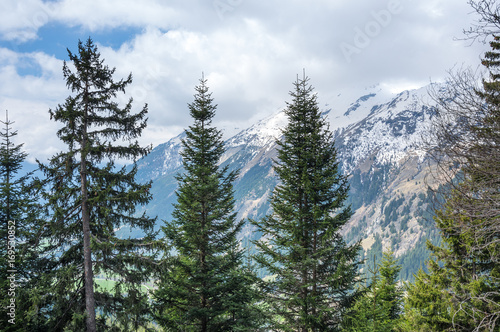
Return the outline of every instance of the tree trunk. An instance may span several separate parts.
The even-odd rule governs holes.
[[[202,203],[202,226],[201,224],[203,234],[203,238],[201,254],[201,269],[202,273],[206,276],[207,275],[206,262],[206,255],[205,246],[208,241],[206,233],[206,222],[207,218],[206,213],[205,203]],[[202,290],[201,305],[204,310],[207,306],[207,300],[204,293],[207,287],[205,278],[202,284]],[[203,314],[201,322],[201,332],[206,332],[208,328],[208,320],[205,314]]]
[[[314,220],[315,227],[314,229],[313,250],[313,256],[315,260],[314,262],[312,278],[313,279],[312,296],[315,299],[313,305],[311,309],[311,315],[316,318],[316,309],[317,305],[318,305],[316,301],[317,289],[318,282],[317,277],[317,273],[318,265],[316,260],[318,255],[317,254],[318,231],[316,226],[317,222],[318,221]]]
[[[95,302],[94,298],[93,281],[93,276],[90,237],[90,216],[88,202],[87,181],[85,171],[84,169],[86,161],[82,160],[82,172],[81,176],[82,190],[82,218],[84,241],[83,240],[84,252],[84,268],[85,276],[84,274],[85,292],[85,298],[87,318],[86,317],[87,332],[96,332]]]
[[[86,315],[86,322],[87,332],[96,332],[95,297],[94,298],[93,279],[93,275],[91,251],[90,220],[90,211],[88,201],[87,176],[86,157],[85,151],[87,143],[86,120],[87,114],[87,110],[85,110],[85,118],[83,138],[81,145],[81,161],[80,166],[82,202],[82,220],[83,230],[84,268],[84,279],[85,293]]]

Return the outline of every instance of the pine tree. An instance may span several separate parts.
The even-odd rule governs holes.
[[[255,224],[264,237],[256,243],[260,252],[256,257],[257,262],[273,276],[268,284],[269,302],[276,317],[274,328],[285,331],[336,331],[340,329],[344,312],[351,306],[356,296],[354,288],[360,263],[358,259],[359,245],[347,246],[339,232],[340,228],[348,221],[351,215],[350,207],[345,207],[344,202],[348,193],[347,177],[340,175],[339,165],[332,135],[328,130],[326,122],[321,116],[313,89],[308,83],[309,79],[305,77],[294,84],[295,90],[289,93],[293,99],[285,111],[289,121],[283,132],[283,139],[279,141],[278,158],[274,168],[281,183],[274,190],[271,202],[273,213]]]
[[[255,276],[249,269],[242,268],[243,254],[236,237],[244,222],[235,220],[233,184],[238,173],[217,165],[225,149],[221,132],[211,125],[216,109],[203,77],[195,90],[194,102],[189,105],[189,112],[195,123],[186,131],[186,139],[182,140],[183,148],[181,153],[185,172],[176,176],[180,186],[177,191],[177,203],[174,207],[173,220],[163,227],[166,242],[172,247],[172,256],[167,260],[159,282],[158,289],[155,293],[158,321],[165,329],[175,331],[256,331],[261,320],[259,312],[252,304],[256,301]]]
[[[482,62],[489,72],[489,79],[483,79],[482,89],[475,91],[481,102],[480,118],[475,120],[468,129],[471,140],[464,150],[465,160],[461,161],[463,177],[460,182],[449,195],[436,224],[442,233],[451,255],[445,256],[446,248],[431,247],[452,271],[459,284],[452,288],[454,298],[459,304],[458,314],[466,317],[476,332],[485,329],[494,330],[500,328],[500,161],[500,41],[500,36],[495,35],[490,43],[491,51],[487,52]]]
[[[144,214],[135,216],[136,206],[146,204],[151,197],[148,191],[151,184],[139,184],[134,180],[137,169],[118,168],[114,163],[117,158],[134,160],[146,154],[150,149],[139,146],[136,140],[146,125],[147,105],[138,114],[131,113],[132,99],[122,108],[113,99],[131,83],[133,77],[118,81],[113,80],[114,70],[105,65],[90,37],[85,44],[79,41],[77,55],[67,50],[75,72],[64,62],[63,71],[67,86],[74,94],[66,99],[65,103],[50,111],[50,118],[64,125],[56,134],[67,146],[67,150],[56,154],[47,165],[39,164],[46,178],[44,198],[51,213],[50,228],[51,234],[44,245],[47,255],[53,255],[55,262],[45,277],[53,282],[49,293],[43,298],[51,331],[62,331],[131,330],[147,324],[150,319],[147,294],[140,286],[151,277],[154,259],[150,251],[154,242],[154,220]],[[124,225],[144,232],[142,239],[120,238],[116,231]],[[100,286],[95,276],[116,279],[112,287]],[[117,141],[129,142],[121,145]]]
[[[0,236],[2,244],[0,250],[0,282],[2,294],[1,301],[1,313],[0,330],[5,331],[15,331],[26,329],[33,331],[44,331],[44,324],[36,305],[36,298],[41,287],[40,276],[45,266],[46,259],[41,257],[39,240],[47,230],[43,218],[43,209],[37,201],[37,191],[31,178],[33,173],[20,175],[27,154],[22,151],[23,144],[15,145],[12,140],[17,135],[17,131],[12,131],[13,121],[10,121],[6,112],[6,122],[0,121],[5,127],[0,135],[3,139],[0,145]],[[15,299],[13,305],[10,299]]]

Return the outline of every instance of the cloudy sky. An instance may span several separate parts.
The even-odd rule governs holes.
[[[463,40],[463,33],[477,18],[466,0],[166,0],[63,0],[53,1],[31,0],[0,0],[0,118],[4,118],[3,110],[9,110],[9,116],[18,132],[17,142],[23,142],[32,162],[36,158],[44,160],[64,148],[55,135],[58,125],[49,119],[48,110],[62,104],[69,94],[62,76],[63,61],[68,59],[66,48],[76,53],[78,41],[91,37],[97,45],[106,64],[116,68],[116,79],[133,74],[134,81],[127,91],[126,98],[133,97],[138,111],[145,102],[149,104],[149,123],[140,142],[158,145],[179,133],[191,123],[186,105],[193,100],[194,88],[204,72],[218,108],[216,123],[226,129],[227,136],[236,128],[244,128],[284,107],[295,76],[305,68],[323,106],[343,90],[359,91],[376,84],[393,93],[444,80],[448,71],[455,66],[477,66],[487,46]]]

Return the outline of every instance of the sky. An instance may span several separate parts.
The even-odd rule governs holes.
[[[0,119],[4,119],[4,110],[8,110],[13,129],[18,131],[15,143],[23,143],[30,163],[37,159],[43,162],[65,148],[56,135],[59,124],[50,119],[48,111],[63,103],[72,92],[67,89],[62,72],[63,61],[68,60],[68,51],[77,52],[78,41],[92,38],[107,66],[116,68],[115,76],[117,80],[133,74],[133,82],[117,101],[124,102],[133,96],[137,113],[147,103],[149,108],[148,125],[140,139],[140,144],[156,146],[176,136],[191,123],[187,104],[193,101],[194,89],[203,74],[218,106],[214,124],[224,129],[226,137],[284,108],[297,75],[305,71],[317,93],[320,105],[325,105],[341,91],[359,91],[377,84],[385,90],[394,93],[445,80],[450,69],[478,65],[488,45],[464,39],[463,30],[469,28],[478,18],[466,0],[165,0],[62,0],[54,1],[32,0],[0,0]]]

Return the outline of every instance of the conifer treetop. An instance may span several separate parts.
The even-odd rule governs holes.
[[[110,69],[105,63],[90,37],[85,43],[78,41],[78,51],[75,55],[68,48],[68,55],[73,68],[64,61],[63,72],[67,87],[75,94],[68,97],[63,105],[59,105],[55,110],[49,110],[50,118],[63,123],[64,127],[58,130],[57,135],[72,150],[84,153],[95,163],[99,163],[105,158],[111,158],[115,157],[133,160],[147,154],[152,147],[141,148],[136,140],[141,135],[147,124],[147,103],[140,112],[132,113],[132,98],[122,107],[114,100],[119,92],[125,93],[125,89],[132,81],[132,73],[127,78],[116,81],[112,78],[116,68]],[[120,146],[115,143],[119,140],[129,141],[129,146]]]

